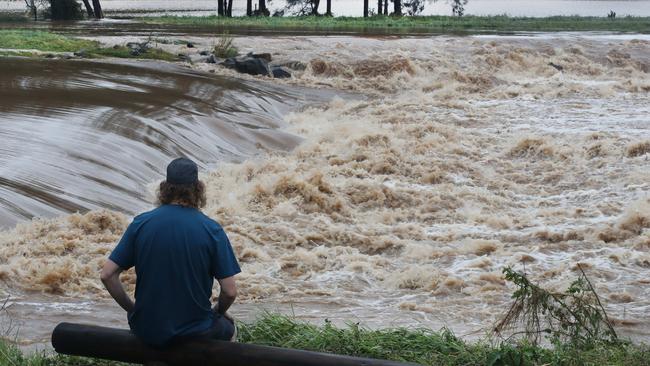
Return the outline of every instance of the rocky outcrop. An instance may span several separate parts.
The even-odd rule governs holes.
[[[130,54],[133,56],[138,56],[142,54],[146,53],[149,48],[149,41],[145,41],[147,42],[130,42],[126,44],[126,47],[130,49]]]

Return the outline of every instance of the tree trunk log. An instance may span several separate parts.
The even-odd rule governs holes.
[[[368,17],[368,10],[369,0],[364,0],[364,6],[363,13],[363,17]]]
[[[266,6],[266,0],[259,0],[259,14],[264,16],[268,14],[268,10]]]
[[[314,366],[334,365],[343,366],[397,366],[416,365],[384,360],[354,357],[315,352],[213,340],[193,340],[165,349],[157,349],[149,347],[143,343],[133,334],[127,330],[68,323],[60,323],[54,330],[52,336],[52,345],[58,353],[106,359],[124,362],[147,364],[187,365],[224,366],[287,366],[291,365]]]
[[[218,0],[218,14],[219,16],[223,16],[225,15],[224,8],[224,0]]]
[[[91,18],[95,16],[94,13],[93,9],[89,2],[89,0],[83,0],[84,5],[86,9],[88,17]]]
[[[246,15],[250,17],[253,13],[252,4],[252,0],[247,0],[246,7]]]
[[[92,2],[94,10],[94,15],[96,19],[100,19],[104,18],[103,12],[101,7],[100,0],[92,0]]]

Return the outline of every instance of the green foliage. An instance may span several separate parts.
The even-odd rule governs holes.
[[[486,32],[535,31],[615,31],[650,32],[650,17],[619,17],[612,19],[605,17],[555,16],[545,18],[498,16],[418,16],[396,17],[377,15],[369,18],[355,17],[328,17],[306,16],[278,17],[229,17],[207,16],[203,17],[185,16],[169,16],[140,18],[139,20],[146,23],[187,25],[214,29],[218,31],[237,30],[249,31],[253,29],[279,31],[283,30],[322,31],[353,31],[367,33],[390,34],[423,34],[453,32]]]
[[[4,23],[7,22],[13,22],[17,23],[22,22],[26,22],[30,20],[26,15],[22,13],[4,12],[0,12],[0,22]]]
[[[98,47],[98,43],[92,41],[77,39],[53,33],[43,31],[25,30],[0,30],[0,48],[13,49],[30,49],[53,52],[74,52],[82,49],[86,49]]]
[[[550,349],[524,341],[513,343],[505,342],[494,346],[484,341],[466,342],[444,329],[438,332],[427,329],[408,329],[404,328],[371,330],[354,323],[340,329],[327,320],[322,326],[305,323],[283,315],[263,314],[258,320],[250,324],[239,323],[239,341],[247,343],[301,349],[365,357],[378,358],[436,366],[486,365],[490,366],[557,365],[577,366],[588,365],[607,365],[644,366],[650,365],[650,348],[645,345],[636,345],[629,343],[604,343],[590,349],[577,348],[573,343],[559,344]],[[87,365],[118,366],[127,364],[111,361],[51,354],[43,352],[28,355],[22,354],[18,348],[0,339],[0,366],[40,366]]]
[[[482,343],[469,344],[456,337],[448,329],[437,332],[427,329],[408,329],[404,328],[372,330],[355,323],[348,324],[347,328],[339,328],[326,320],[323,327],[297,321],[292,318],[280,315],[265,314],[253,324],[240,324],[239,338],[241,342],[265,345],[309,350],[364,357],[376,358],[418,363],[428,365],[441,365],[484,364],[489,352],[487,346]]]
[[[81,9],[81,5],[75,0],[50,0],[49,17],[53,20],[77,20],[83,18],[83,14]]]
[[[225,58],[234,57],[238,55],[238,50],[233,44],[234,38],[225,33],[220,36],[220,37],[217,43],[214,47],[213,51],[214,55],[221,58]]]
[[[569,344],[578,348],[592,348],[595,344],[609,343],[613,344],[620,343],[617,335],[607,316],[598,296],[582,268],[578,265],[581,273],[579,278],[574,281],[564,293],[556,293],[543,289],[536,285],[532,284],[526,276],[509,268],[503,270],[506,280],[512,282],[517,288],[512,296],[514,302],[503,318],[497,323],[495,330],[499,335],[509,331],[515,335],[523,335],[526,340],[535,344],[539,343],[541,336],[545,335],[548,340],[556,346]]]

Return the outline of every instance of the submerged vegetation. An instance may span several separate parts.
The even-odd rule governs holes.
[[[464,341],[445,328],[439,331],[421,328],[367,329],[357,323],[348,323],[346,327],[337,327],[327,320],[320,326],[297,320],[289,316],[265,313],[252,324],[239,323],[239,341],[245,343],[306,350],[415,363],[423,365],[593,365],[649,365],[650,349],[647,345],[636,345],[618,338],[595,291],[584,272],[580,267],[581,276],[562,294],[549,292],[531,283],[525,275],[506,268],[504,272],[506,278],[516,286],[513,296],[514,302],[501,321],[497,323],[495,332],[502,336],[507,329],[512,336],[498,342],[495,338],[471,342]],[[0,340],[0,365],[125,365],[124,363],[42,353],[25,355],[15,346]],[[540,334],[546,335],[551,347],[540,346]],[[508,329],[508,325],[517,325],[521,321],[525,326],[520,333],[516,328]],[[513,337],[522,333],[524,337]]]
[[[139,18],[139,21],[147,23],[209,27],[220,29],[247,29],[338,31],[372,31],[388,33],[482,32],[487,31],[500,32],[523,31],[609,31],[650,32],[650,17],[619,17],[614,19],[602,17],[558,16],[544,18],[499,16],[465,16],[461,17],[441,16],[427,16],[393,17],[380,15],[366,18],[358,17],[322,17],[316,16],[270,17],[167,16]]]
[[[81,39],[44,31],[26,30],[0,30],[0,49],[4,49],[0,55],[38,56],[44,53],[74,53],[79,57],[89,58],[106,57],[129,58],[150,59],[165,60],[169,61],[178,60],[177,56],[156,48],[149,48],[144,52],[134,55],[131,49],[126,46],[102,47],[99,42]],[[6,50],[15,50],[13,53]]]

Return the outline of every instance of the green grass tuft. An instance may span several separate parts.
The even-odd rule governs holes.
[[[252,324],[239,324],[239,342],[308,350],[355,356],[385,359],[429,365],[451,366],[470,365],[605,365],[646,366],[650,357],[650,346],[627,343],[598,343],[586,348],[578,348],[572,343],[557,345],[553,348],[547,348],[524,342],[492,344],[486,341],[466,342],[447,330],[435,331],[427,329],[412,329],[402,328],[371,330],[352,323],[340,329],[327,320],[323,326],[312,325],[284,315],[264,314]],[[118,366],[126,363],[79,357],[49,354],[43,352],[25,355],[16,347],[0,339],[0,366],[43,366],[84,365]]]
[[[124,46],[110,47],[106,48],[102,47],[99,42],[74,38],[54,33],[44,31],[22,30],[0,30],[0,49],[31,50],[35,50],[47,52],[78,52],[83,51],[90,58],[107,57],[149,59],[172,61],[178,60],[177,56],[159,49],[155,48],[148,49],[147,52],[136,56],[132,55],[129,49]],[[28,52],[18,52],[18,55],[25,56],[36,56],[36,54]],[[2,55],[16,55],[16,52],[11,52],[3,51]]]
[[[0,48],[13,49],[31,49],[52,52],[73,52],[83,49],[97,48],[99,44],[96,42],[78,39],[44,31],[22,30],[0,30]]]
[[[139,21],[158,24],[185,25],[223,30],[279,30],[332,31],[344,31],[397,34],[406,33],[487,32],[540,31],[616,31],[650,33],[650,17],[623,17],[612,19],[604,17],[556,16],[542,18],[501,16],[466,16],[462,17],[440,16],[423,16],[403,17],[375,16],[366,18],[358,17],[323,17],[305,16],[283,17],[229,17],[207,16],[200,17],[190,16],[167,16],[139,18]]]

